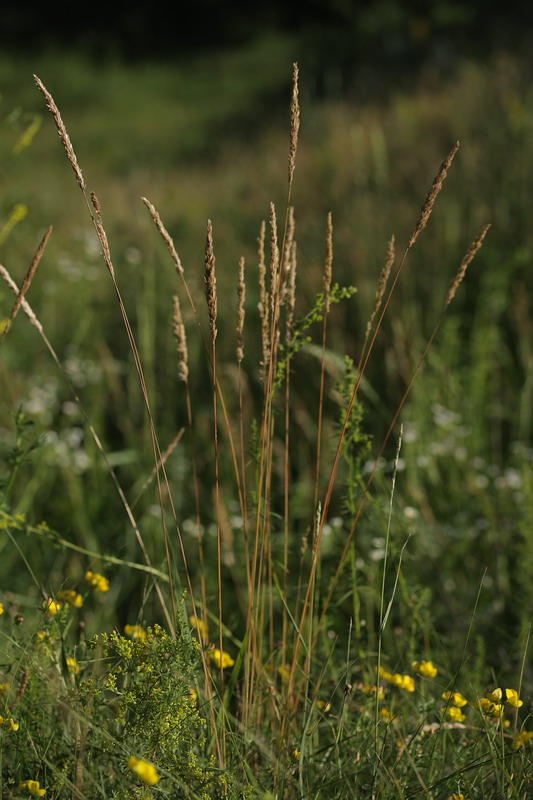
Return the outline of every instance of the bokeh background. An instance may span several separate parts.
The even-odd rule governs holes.
[[[178,288],[174,268],[140,199],[144,195],[156,205],[173,237],[193,291],[201,303],[206,219],[213,219],[221,306],[219,345],[220,373],[229,390],[235,387],[235,284],[239,256],[248,264],[247,370],[247,423],[261,394],[256,275],[256,239],[273,200],[282,216],[286,197],[288,118],[292,62],[299,61],[302,118],[293,197],[297,228],[299,275],[297,313],[303,314],[322,285],[326,212],[334,213],[335,280],[358,287],[356,298],[333,309],[329,337],[326,439],[334,450],[343,354],[357,359],[390,235],[402,251],[438,167],[457,139],[462,143],[426,231],[410,255],[362,384],[363,428],[372,438],[370,463],[443,307],[446,290],[466,249],[486,221],[493,227],[443,323],[402,417],[405,429],[398,484],[397,547],[414,532],[405,561],[413,614],[423,612],[443,635],[465,630],[480,587],[477,629],[495,663],[518,657],[533,604],[532,410],[533,406],[532,237],[533,136],[532,7],[528,3],[385,1],[365,4],[346,0],[258,4],[203,2],[176,5],[172,20],[158,7],[78,9],[74,17],[53,8],[30,17],[22,6],[3,9],[0,36],[0,228],[21,204],[28,210],[0,244],[0,260],[20,282],[47,225],[55,229],[28,297],[96,426],[130,497],[135,497],[152,468],[148,427],[121,320],[84,203],[32,74],[38,74],[59,105],[89,188],[98,194],[119,282],[137,336],[163,448],[186,421],[171,329],[171,296]],[[13,441],[13,413],[22,406],[42,435],[43,445],[24,468],[10,497],[11,506],[84,548],[140,559],[120,504],[70,394],[34,331],[21,316],[1,349],[0,427],[5,453]],[[212,489],[209,369],[190,311],[184,308],[190,339],[191,382],[199,441],[198,463],[207,509]],[[300,356],[292,385],[298,441],[294,470],[312,458],[319,376],[317,350],[310,345]],[[390,443],[378,476],[376,496],[361,524],[355,562],[369,588],[383,555],[383,522],[395,442]],[[26,545],[41,558],[43,582],[51,585],[79,568],[77,558],[31,536]],[[186,525],[193,512],[189,454],[178,447],[169,462],[179,517]],[[3,579],[11,571],[12,602],[27,603],[27,580],[6,540],[0,543]],[[142,504],[139,517],[156,561],[164,559],[154,496]],[[341,487],[333,502],[328,551],[334,564],[348,524]],[[118,613],[125,617],[136,577],[124,569],[116,591]],[[293,487],[295,519],[309,515],[309,486],[304,479]],[[225,501],[230,533],[238,510],[228,491]],[[1,315],[7,316],[13,298],[0,287]],[[351,610],[338,601],[339,619]]]

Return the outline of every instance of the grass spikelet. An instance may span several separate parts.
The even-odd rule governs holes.
[[[110,274],[114,281],[115,277],[115,273],[111,258],[107,235],[103,226],[99,201],[95,193],[91,191],[91,201],[96,213],[96,217],[94,218],[94,222],[98,238],[102,248],[102,255]]]
[[[363,351],[366,347],[367,342],[369,337],[373,322],[381,306],[395,258],[395,238],[393,234],[388,243],[386,260],[379,277],[375,297],[374,305],[372,313],[367,325],[365,335]]]
[[[215,258],[213,244],[212,225],[211,220],[208,220],[205,254],[205,273],[206,295],[209,316],[211,337],[213,345],[216,339],[217,333],[217,294],[215,270]]]
[[[449,169],[460,145],[458,140],[442,164],[434,180],[431,188],[422,206],[419,218],[412,233],[408,243],[408,250],[412,247],[420,234],[426,226],[433,209],[436,199],[441,190]]]
[[[276,213],[274,203],[271,203],[270,224],[270,305],[272,316],[274,314],[279,286],[279,250],[277,234],[277,224]]]
[[[34,74],[34,79],[37,86],[45,98],[46,104],[54,119],[59,137],[65,149],[69,161],[72,167],[81,190],[85,191],[86,185],[71,142],[59,110],[53,98],[37,75]]]
[[[326,250],[326,255],[324,275],[324,281],[325,313],[328,314],[330,309],[330,294],[332,279],[333,247],[333,236],[332,215],[329,211],[327,219]]]
[[[3,342],[22,304],[24,298],[30,286],[42,256],[47,243],[52,231],[52,225],[46,231],[32,260],[29,268],[24,278],[12,309],[9,316],[2,334],[0,338],[0,343]]]
[[[296,158],[300,120],[300,110],[298,97],[299,93],[298,81],[299,75],[298,63],[293,63],[293,82],[291,103],[290,110],[290,132],[289,155],[288,173],[289,193],[291,192]]]
[[[466,253],[461,262],[458,270],[450,285],[445,302],[445,308],[450,304],[454,297],[456,292],[466,273],[466,271],[469,265],[482,245],[486,235],[491,227],[491,224],[485,224],[478,235]]]
[[[42,335],[43,333],[43,328],[29,304],[23,296],[21,300],[21,306],[29,321]],[[19,289],[6,268],[0,263],[0,275],[11,290],[15,295],[19,295]]]
[[[177,273],[181,278],[185,274],[178,254],[175,248],[174,242],[163,223],[160,216],[155,207],[146,197],[141,197],[142,201],[147,208],[155,224],[165,243],[175,265]]]
[[[258,270],[259,292],[259,310],[261,325],[262,357],[262,372],[264,377],[266,369],[270,359],[270,340],[268,295],[266,287],[265,239],[266,231],[266,222],[262,220],[258,240]]]
[[[296,285],[297,259],[297,245],[296,241],[293,241],[291,249],[290,262],[290,268],[288,281],[287,294],[286,332],[286,342],[287,346],[291,342],[294,318]]]
[[[244,359],[244,332],[245,310],[245,299],[246,293],[244,269],[245,265],[244,257],[241,257],[239,261],[238,283],[237,292],[237,339],[236,356],[239,363]]]
[[[188,351],[185,327],[183,321],[179,299],[177,295],[173,295],[173,332],[176,339],[178,358],[178,379],[186,383],[188,380],[189,369],[188,368]]]

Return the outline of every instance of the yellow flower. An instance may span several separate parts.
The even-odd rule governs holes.
[[[0,695],[6,695],[8,692],[10,688],[10,683],[3,683],[1,684],[0,685]]]
[[[384,699],[385,694],[383,686],[368,685],[368,684],[361,683],[356,685],[356,688],[363,693],[367,695],[371,695],[376,693],[377,690],[379,700],[380,699]]]
[[[412,677],[408,675],[404,675],[397,673],[392,674],[380,666],[379,671],[379,675],[390,683],[406,691],[411,692],[415,692],[415,685]]]
[[[223,669],[229,667],[233,666],[235,662],[232,658],[228,653],[217,648],[216,648],[209,651],[209,655],[214,664],[219,668],[222,667]]]
[[[80,666],[74,657],[66,657],[67,668],[69,673],[74,675],[80,673]]]
[[[7,727],[12,731],[18,731],[19,729],[19,724],[14,721],[13,718],[9,718],[5,719],[0,718],[1,722],[1,724],[3,724]]]
[[[453,706],[449,706],[443,710],[450,719],[454,722],[462,722],[467,718],[463,713],[459,707]]]
[[[43,606],[46,616],[53,616],[57,614],[61,608],[61,604],[56,602],[51,598],[46,599],[48,600],[43,601]]]
[[[290,677],[290,670],[286,667],[280,664],[277,668],[278,675],[279,675],[282,681],[288,681]]]
[[[379,712],[382,719],[386,722],[391,722],[396,724],[399,720],[399,717],[391,712],[386,708],[382,707]]]
[[[46,790],[40,788],[40,784],[39,781],[33,780],[26,780],[19,783],[19,788],[24,789],[33,797],[41,797],[45,794]]]
[[[331,703],[326,701],[321,700],[317,700],[316,702],[316,706],[325,713],[329,712],[331,709]]]
[[[502,709],[502,705],[497,703],[492,702],[489,698],[481,698],[478,702],[481,709],[484,713],[493,716],[498,716]]]
[[[189,696],[190,700],[194,703],[196,702],[198,698],[198,694],[197,690],[193,687],[189,687]]]
[[[522,731],[516,735],[512,745],[513,749],[519,749],[526,746],[533,741],[533,731]]]
[[[154,765],[144,760],[132,756],[128,760],[128,768],[132,771],[145,783],[149,785],[153,785],[159,783],[160,777]]]
[[[412,662],[412,669],[420,675],[425,677],[432,678],[436,677],[438,671],[431,661],[422,660],[421,662],[415,661]]]
[[[0,602],[0,615],[1,615],[5,613],[5,609],[3,603]]]
[[[105,577],[98,573],[94,573],[90,571],[86,571],[85,575],[85,579],[96,591],[103,592],[107,592],[109,589],[109,580]]]
[[[200,618],[193,615],[189,616],[189,623],[191,627],[196,629],[201,637],[206,638],[208,634],[208,628],[207,623]]]
[[[124,628],[124,633],[128,636],[135,640],[138,640],[142,642],[146,640],[147,635],[145,630],[141,626],[135,625],[126,625]]]
[[[81,595],[77,593],[73,590],[62,590],[57,593],[58,600],[67,602],[67,603],[76,608],[80,608],[83,604],[83,599]]]
[[[467,800],[467,798],[461,793],[454,793],[447,799],[450,800]]]
[[[487,699],[494,703],[507,703],[513,707],[518,708],[523,705],[523,701],[520,700],[517,691],[509,688],[505,689],[497,688],[487,694]]]
[[[468,702],[464,696],[458,692],[445,691],[441,696],[443,700],[451,700],[451,704],[456,707],[460,708],[465,706]]]

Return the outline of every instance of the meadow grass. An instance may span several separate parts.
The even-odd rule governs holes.
[[[31,306],[47,253],[35,257],[20,292],[3,268],[13,294],[6,307],[4,375],[14,374],[23,313],[59,371],[51,386],[41,383],[41,408],[61,397],[60,429],[44,446],[28,403],[13,416],[14,437],[5,447],[2,509],[2,793],[8,796],[103,797],[181,796],[202,797],[526,797],[531,776],[528,723],[532,490],[527,419],[488,445],[483,431],[497,325],[484,315],[506,296],[492,275],[468,340],[474,354],[466,372],[460,321],[446,316],[463,279],[489,228],[472,224],[452,271],[431,285],[431,302],[415,317],[395,320],[393,304],[418,247],[431,236],[425,225],[438,213],[461,152],[451,139],[435,161],[436,177],[425,181],[396,240],[383,237],[383,270],[357,345],[334,332],[340,320],[352,321],[355,286],[337,284],[336,215],[324,215],[301,249],[299,203],[293,211],[300,167],[298,79],[294,74],[285,187],[263,225],[258,222],[243,258],[222,256],[215,223],[207,222],[204,267],[206,310],[200,284],[167,229],[164,206],[147,197],[139,205],[160,241],[149,246],[177,272],[171,293],[157,271],[140,268],[140,282],[130,282],[115,262],[107,225],[107,201],[89,190],[57,105],[39,82],[94,228],[96,249],[87,236],[78,270],[99,270],[102,257],[116,301],[101,315],[83,312],[83,292],[57,307],[55,321],[42,325]],[[370,368],[382,343],[400,377],[391,412],[383,410]],[[92,301],[96,308],[107,296],[98,272]],[[57,332],[76,320],[79,325],[70,343]],[[79,357],[87,337],[94,348],[92,359]],[[167,339],[154,335],[163,314]],[[448,401],[463,396],[459,413]],[[417,348],[408,345],[415,322]],[[425,367],[421,394],[415,382]]]

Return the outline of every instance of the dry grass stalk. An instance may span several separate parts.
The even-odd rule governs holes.
[[[408,249],[412,247],[419,235],[426,226],[433,209],[436,199],[442,188],[442,186],[452,162],[458,150],[460,145],[458,140],[443,162],[421,209],[420,216],[408,242]]]
[[[0,343],[4,340],[23,302],[23,300],[30,286],[42,256],[47,243],[52,231],[52,225],[46,231],[32,260],[29,268],[25,276],[8,319],[6,323],[0,339]]]
[[[258,306],[261,324],[262,356],[262,369],[264,377],[270,358],[270,336],[268,295],[266,287],[265,239],[266,231],[266,225],[264,219],[261,224],[258,240],[258,270],[259,292],[260,297]]]
[[[332,279],[333,249],[333,235],[332,216],[331,212],[328,212],[327,223],[326,248],[326,258],[325,263],[324,278],[323,282],[324,286],[325,308],[325,314],[329,313],[330,309],[330,295]]]
[[[298,98],[299,90],[298,84],[299,72],[297,63],[293,63],[293,82],[291,103],[290,110],[290,132],[289,155],[288,175],[289,189],[289,194],[291,192],[295,166],[300,120],[300,110]]]
[[[184,325],[178,295],[173,295],[173,332],[176,339],[178,358],[178,379],[186,383],[188,379],[189,370],[188,365],[188,351],[185,327]]]
[[[294,240],[291,247],[290,268],[288,283],[287,294],[286,332],[286,343],[289,344],[292,336],[292,330],[294,318],[295,304],[296,277],[297,267],[297,245]]]
[[[184,271],[181,262],[174,245],[174,241],[164,225],[159,214],[154,206],[145,196],[141,198],[147,208],[153,220],[165,243],[175,265],[177,273],[180,277],[184,277]]]
[[[274,313],[279,286],[279,250],[277,234],[277,221],[274,203],[271,203],[270,224],[270,305],[272,316]]]
[[[244,268],[245,264],[244,256],[239,261],[238,283],[237,292],[237,339],[236,356],[239,363],[244,359],[244,332],[245,310],[245,297],[246,293]]]
[[[21,301],[21,307],[32,325],[38,330],[41,335],[45,335],[41,324],[25,298],[23,297]],[[0,263],[0,275],[15,295],[19,295],[19,289],[6,268]]]
[[[482,245],[486,235],[491,227],[491,224],[485,224],[478,235],[466,253],[461,262],[458,270],[453,280],[450,285],[448,293],[445,302],[445,309],[453,299],[457,290],[465,275],[467,269],[469,265]]]
[[[79,185],[83,192],[86,189],[85,182],[80,168],[71,142],[59,110],[52,96],[48,91],[40,79],[34,74],[34,79],[37,86],[45,98],[47,106],[53,116],[60,139],[65,149],[69,161],[72,167]]]
[[[365,335],[365,345],[369,337],[373,322],[381,306],[395,258],[395,238],[393,234],[388,243],[386,260],[379,277],[375,297],[374,307],[370,318],[367,324]]]
[[[217,334],[217,294],[215,270],[215,258],[213,245],[212,222],[208,219],[205,255],[205,274],[206,294],[209,316],[211,339],[214,346]]]
[[[286,226],[286,230],[284,238],[282,263],[280,273],[280,279],[281,283],[280,290],[280,305],[283,306],[286,304],[287,294],[287,284],[290,276],[291,264],[291,258],[292,246],[295,234],[295,225],[294,208],[290,205],[287,211]]]
[[[94,222],[98,238],[102,248],[102,255],[105,263],[114,281],[115,279],[115,273],[111,258],[111,256],[106,233],[103,226],[101,216],[100,204],[95,193],[91,191],[91,201],[96,213],[96,217],[94,217]]]

